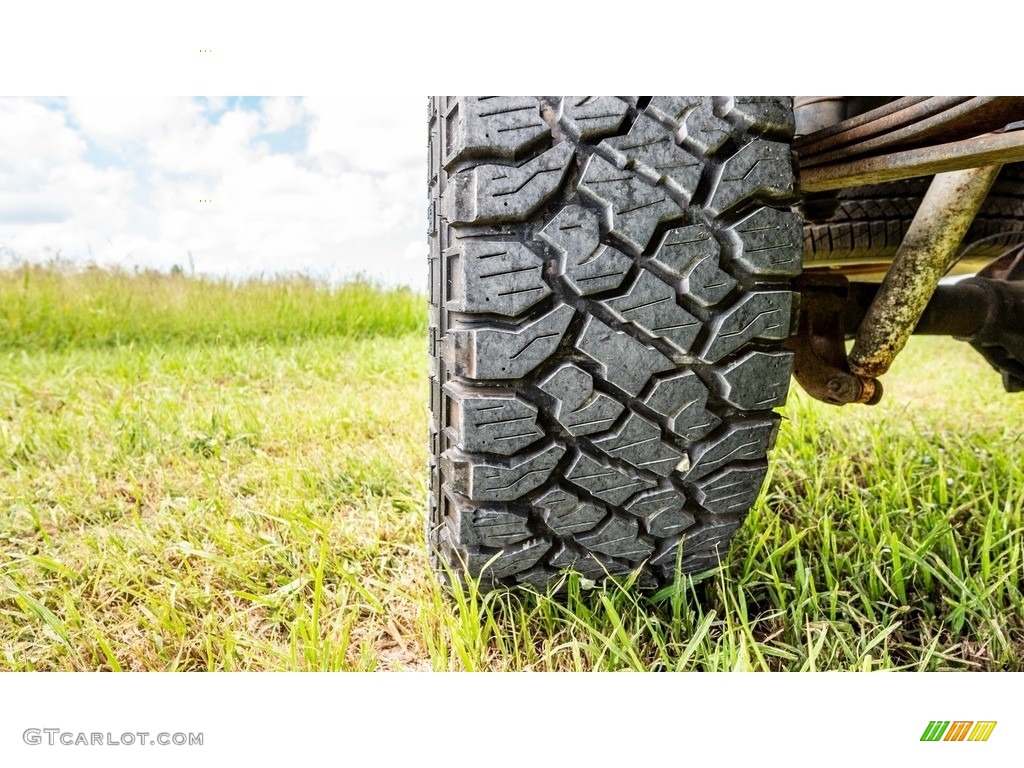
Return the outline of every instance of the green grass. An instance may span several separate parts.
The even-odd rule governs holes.
[[[425,299],[362,285],[331,291],[310,280],[231,284],[187,277],[31,269],[0,274],[0,539],[0,669],[252,669],[1024,669],[1024,523],[1024,399],[1003,394],[996,374],[967,346],[948,340],[916,340],[885,379],[887,394],[880,406],[834,409],[795,392],[787,408],[768,483],[721,568],[648,595],[621,586],[586,591],[573,579],[563,600],[521,592],[444,594],[429,570],[423,541],[426,450]]]
[[[131,344],[214,344],[250,342],[288,342],[339,334],[355,338],[425,333],[426,315],[417,296],[409,290],[382,291],[369,282],[351,282],[333,291],[317,280],[299,276],[234,283],[224,279],[188,277],[181,273],[107,271],[95,268],[78,271],[58,266],[25,266],[0,272],[0,350],[14,348],[34,351]]]

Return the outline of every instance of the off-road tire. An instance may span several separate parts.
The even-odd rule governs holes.
[[[868,259],[885,262],[893,258],[930,184],[931,176],[887,183],[853,188],[838,192],[835,212],[826,222],[806,225],[804,229],[805,257],[809,267],[816,260],[827,259],[835,261]],[[1010,245],[1021,243],[1024,227],[1024,164],[1011,164],[1003,168],[963,241],[961,252],[980,258],[993,259],[1001,255]]]
[[[772,409],[785,402],[793,362],[782,346],[793,325],[796,304],[788,282],[801,270],[802,228],[798,215],[790,212],[794,183],[790,145],[793,129],[791,101],[784,97],[434,97],[429,109],[431,435],[428,539],[435,566],[448,573],[477,576],[484,588],[525,583],[544,589],[568,569],[593,580],[639,572],[641,585],[663,584],[676,574],[715,567],[762,487],[779,419]]]

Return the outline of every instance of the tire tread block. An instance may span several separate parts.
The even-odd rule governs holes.
[[[740,521],[734,518],[719,518],[709,515],[699,522],[696,527],[682,536],[682,546],[684,557],[695,553],[700,550],[710,548],[720,542],[726,543],[740,526]],[[726,555],[724,546],[720,555]]]
[[[688,482],[693,482],[730,462],[742,460],[762,460],[770,448],[775,437],[778,425],[777,418],[770,416],[733,421],[729,423],[722,433],[711,439],[699,443],[690,450],[690,468],[685,477]]]
[[[456,161],[483,155],[512,159],[517,154],[550,135],[550,129],[541,114],[542,104],[538,97],[522,96],[497,96],[493,97],[461,97],[456,108],[447,119],[447,141],[445,165],[449,166]]]
[[[525,219],[542,205],[558,188],[565,176],[574,155],[573,144],[562,142],[533,159],[517,167],[497,164],[480,165],[450,176],[447,197],[449,222],[453,224],[487,223],[503,221],[519,221]]]
[[[663,442],[661,430],[659,426],[635,413],[630,413],[622,424],[616,429],[602,436],[593,438],[594,445],[604,453],[624,461],[638,468],[666,477],[672,473],[683,456],[681,452]]]
[[[707,226],[702,224],[670,229],[652,260],[679,281],[681,292],[705,307],[713,306],[723,299],[736,285],[736,280],[719,267],[720,247]]]
[[[543,558],[551,548],[551,542],[541,537],[520,544],[504,548],[497,553],[490,550],[472,547],[468,549],[468,567],[471,574],[498,579],[507,578],[531,568]]]
[[[792,113],[790,97],[770,96],[736,96],[727,101],[724,117],[738,124],[749,131],[785,140],[794,136],[795,124]]]
[[[553,416],[570,434],[577,437],[606,429],[611,426],[624,409],[623,405],[607,394],[595,391],[592,376],[571,363],[566,363],[538,385],[540,389],[556,400]]]
[[[749,200],[758,199],[786,200],[792,197],[795,183],[789,145],[781,143],[763,140],[757,140],[744,146],[724,164],[721,176],[710,201],[706,206],[711,215],[718,216]]]
[[[769,352],[754,350],[713,373],[719,384],[718,393],[723,400],[742,410],[759,410],[772,408],[784,405],[793,368],[793,353],[788,351],[775,351]]]
[[[448,309],[467,313],[482,312],[516,316],[551,294],[551,289],[543,279],[543,260],[520,242],[460,241],[456,249],[445,254],[459,265],[454,275],[453,299],[446,305]]]
[[[772,340],[785,340],[790,333],[792,306],[792,293],[787,290],[781,291],[763,291],[744,294],[734,305],[717,316],[710,324],[711,334],[700,356],[704,360],[710,363],[716,362],[735,351],[753,339]]]
[[[583,329],[576,343],[576,348],[600,365],[602,369],[602,378],[633,396],[637,396],[653,375],[677,367],[669,359],[656,350],[642,343],[623,331],[614,330],[592,315],[587,318]]]
[[[493,453],[501,455],[510,455],[523,449],[546,434],[537,424],[538,409],[509,390],[494,390],[479,392],[471,388],[450,383],[444,389],[453,404],[453,417],[455,441],[462,450],[468,453]]]
[[[581,577],[596,581],[609,575],[614,576],[627,574],[633,569],[628,563],[620,562],[610,558],[599,558],[592,553],[580,548],[576,545],[562,542],[557,546],[554,553],[548,560],[550,565],[560,570],[570,570],[578,573]]]
[[[565,96],[563,102],[563,111],[562,126],[579,140],[590,140],[615,132],[623,123],[630,108],[630,103],[618,97],[600,96]]]
[[[617,166],[634,170],[652,185],[662,185],[684,200],[689,201],[698,186],[703,170],[703,162],[677,142],[676,130],[666,126],[647,113],[639,115],[627,135],[606,139],[601,146],[611,151],[616,160]]]
[[[723,146],[732,134],[733,126],[715,113],[714,100],[710,97],[686,96],[653,97],[646,111],[661,121],[671,125],[677,129],[677,141],[706,156],[712,154]]]
[[[620,505],[636,492],[654,487],[656,483],[652,480],[635,473],[628,472],[578,450],[565,476],[566,480],[608,503],[615,505]]]
[[[707,516],[699,521],[675,540],[665,540],[650,560],[651,565],[674,569],[677,559],[682,558],[682,572],[687,573],[716,567],[720,559],[725,557],[729,542],[740,526],[740,521],[734,518],[720,518],[713,516]]]
[[[688,353],[701,328],[700,321],[677,304],[675,290],[647,271],[642,271],[637,279],[624,295],[613,299],[607,299],[602,302],[621,322],[632,324],[649,336],[663,339],[682,354]]]
[[[656,412],[668,418],[668,430],[690,442],[701,439],[722,421],[719,417],[705,407],[710,392],[693,370],[657,380],[651,392],[644,401],[646,405]]]
[[[754,504],[759,494],[767,473],[767,464],[760,464],[756,466],[741,466],[727,467],[694,483],[693,499],[703,507],[716,514],[721,514],[737,512],[744,513]]]
[[[563,304],[556,307],[544,315],[513,330],[489,327],[453,330],[449,332],[450,358],[456,375],[481,380],[515,379],[523,377],[545,361],[557,348],[575,312],[573,308]]]
[[[590,534],[576,536],[575,540],[582,546],[592,551],[634,562],[645,559],[654,551],[654,545],[640,536],[639,523],[635,518],[612,514]]]
[[[798,218],[789,212],[764,207],[734,226],[733,230],[740,240],[741,246],[734,260],[751,276],[778,276],[791,277],[799,274],[801,270],[803,228]]]
[[[537,488],[546,482],[566,449],[558,443],[553,443],[532,454],[515,456],[510,460],[492,460],[450,449],[442,455],[442,472],[454,491],[474,501],[513,501]]]
[[[515,580],[518,585],[531,587],[541,593],[546,592],[556,581],[556,574],[542,562],[538,561],[538,564],[531,568],[515,574]]]
[[[583,296],[616,288],[623,282],[633,261],[630,257],[612,247],[600,242],[600,226],[597,213],[578,205],[564,207],[539,233],[539,237],[549,243],[559,254],[559,273],[575,292]]]
[[[566,536],[590,530],[607,515],[607,509],[588,501],[582,501],[574,494],[558,485],[546,492],[534,502],[540,518],[549,529],[559,536]]]
[[[465,500],[458,500],[449,493],[446,497],[449,524],[458,535],[458,540],[467,545],[479,545],[499,548],[518,543],[534,536],[529,524],[529,516],[525,511],[513,509],[502,505],[477,506]]]
[[[673,199],[666,188],[649,184],[632,171],[620,169],[599,155],[593,155],[588,162],[579,189],[581,193],[602,207],[610,219],[609,233],[617,237],[636,255],[641,254],[647,247],[658,224],[681,217],[682,209]]]
[[[626,506],[626,510],[644,521],[645,530],[651,535],[661,538],[675,535],[691,527],[695,522],[694,516],[685,510],[686,497],[673,487],[656,489],[639,495]]]

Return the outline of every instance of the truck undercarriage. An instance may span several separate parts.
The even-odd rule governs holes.
[[[1008,392],[1024,388],[1020,328],[1024,325],[1021,257],[1024,232],[1018,223],[979,244],[963,241],[1004,164],[1024,161],[1024,99],[1017,97],[906,97],[890,100],[798,96],[794,101],[796,136],[793,143],[803,210],[818,219],[833,214],[839,204],[837,191],[935,174],[892,260],[880,261],[847,248],[839,258],[834,250],[804,248],[804,271],[799,281],[804,313],[797,334],[787,342],[795,354],[794,377],[812,396],[830,403],[878,402],[882,392],[877,378],[885,373],[912,333],[952,335],[971,342],[1000,371]],[[940,279],[956,273],[978,275],[940,288]],[[847,355],[844,341],[854,339],[853,349]]]

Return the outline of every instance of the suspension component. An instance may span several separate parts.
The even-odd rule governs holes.
[[[793,287],[800,292],[800,317],[797,333],[786,342],[787,348],[794,352],[794,378],[812,397],[836,405],[858,402],[868,404],[877,403],[882,395],[881,383],[872,378],[859,376],[850,370],[845,349],[845,319],[848,315],[847,306],[849,302],[848,281],[842,276],[797,277]]]
[[[938,286],[913,329],[913,334],[950,336],[969,343],[1001,374],[1004,386],[1008,392],[1024,391],[1024,245],[1014,249],[974,277]],[[878,381],[853,372],[846,358],[844,341],[852,337],[852,329],[861,327],[880,289],[877,283],[849,283],[843,275],[802,275],[793,286],[800,291],[801,316],[797,334],[788,340],[787,347],[794,352],[794,376],[809,395],[835,405],[857,402],[875,404],[883,392]]]
[[[937,175],[931,184],[868,312],[858,329],[849,360],[851,370],[861,376],[875,378],[885,373],[912,333],[940,280],[952,264],[964,236],[972,223],[1001,167],[995,165]]]

